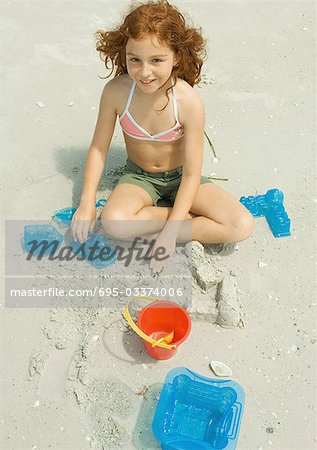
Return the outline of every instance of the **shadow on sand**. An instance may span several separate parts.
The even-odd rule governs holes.
[[[70,147],[57,150],[56,155],[56,170],[67,178],[73,182],[72,198],[72,206],[77,207],[79,203],[83,184],[84,171],[88,148],[76,148]],[[98,188],[98,192],[102,192],[113,189],[122,173],[127,157],[127,155],[125,147],[121,145],[111,145],[108,155],[106,166],[103,172]]]
[[[134,446],[139,450],[154,450],[162,448],[159,443],[155,437],[152,431],[152,423],[160,394],[162,387],[162,383],[156,383],[158,384],[151,385],[144,394],[143,401],[140,408],[132,438]]]

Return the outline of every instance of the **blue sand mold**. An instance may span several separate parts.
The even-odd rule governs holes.
[[[249,210],[254,217],[266,217],[266,218],[274,237],[291,236],[290,227],[291,222],[286,212],[283,204],[284,196],[280,190],[276,189],[267,190],[267,193],[263,195],[244,197],[244,196],[240,198],[240,202]]]
[[[83,243],[73,240],[69,245],[75,254],[79,247],[83,246],[85,253],[85,257],[84,259],[91,263],[91,265],[97,268],[105,268],[112,265],[116,262],[116,258],[115,254],[109,259],[107,259],[107,254],[113,254],[114,250],[109,239],[106,236],[89,233],[87,240]],[[98,252],[94,254],[96,256],[105,248],[109,249],[104,256],[105,260],[101,259],[102,258],[90,259],[89,256],[90,250],[92,246],[98,241]],[[78,256],[80,257],[83,255],[79,251]]]
[[[152,425],[153,433],[160,442],[163,450],[213,450],[218,449],[232,450],[236,448],[245,400],[244,390],[239,384],[231,380],[221,380],[204,377],[184,367],[176,367],[168,373],[164,382]]]
[[[53,212],[54,216],[53,215],[54,218],[59,224],[64,225],[69,225],[71,222],[73,216],[77,208],[71,207],[67,207],[60,210],[58,210]],[[105,199],[99,199],[96,204],[95,206],[98,207],[104,206],[107,200]]]
[[[49,255],[54,248],[58,249],[63,241],[64,239],[63,235],[56,230],[56,228],[51,225],[47,224],[33,224],[24,226],[23,251],[29,252],[31,251],[33,244],[30,243],[33,241],[39,242],[47,241],[47,245],[51,244],[43,254],[44,255]],[[42,244],[33,252],[37,255],[41,254]],[[53,245],[54,242],[58,244]]]

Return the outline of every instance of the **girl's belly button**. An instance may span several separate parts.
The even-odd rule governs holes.
[[[158,168],[162,166],[158,163],[157,163],[153,165]]]

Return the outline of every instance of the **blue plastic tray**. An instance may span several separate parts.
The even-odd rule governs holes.
[[[152,425],[154,435],[160,442],[163,450],[204,450],[221,449],[232,450],[236,448],[239,430],[242,417],[245,395],[241,385],[231,380],[218,380],[204,377],[184,367],[179,367],[170,371],[167,376],[162,389]]]

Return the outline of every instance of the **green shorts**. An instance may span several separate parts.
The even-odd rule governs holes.
[[[181,166],[169,171],[156,173],[148,172],[144,170],[130,160],[128,158],[123,174],[120,178],[118,184],[127,183],[141,187],[151,196],[154,206],[157,206],[159,201],[164,204],[169,204],[173,205],[175,200],[182,176],[182,168]],[[200,184],[211,183],[211,181],[205,176],[201,176]]]

